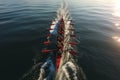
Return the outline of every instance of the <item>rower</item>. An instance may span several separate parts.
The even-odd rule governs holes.
[[[69,50],[70,54],[75,55],[78,53],[72,50],[70,52]]]
[[[73,45],[77,45],[79,43],[75,42],[69,42],[69,44]]]

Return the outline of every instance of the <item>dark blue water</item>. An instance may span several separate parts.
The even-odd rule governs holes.
[[[60,5],[61,0],[0,0],[0,80],[17,80],[23,76],[23,74],[27,72],[32,66],[34,57],[39,53],[43,46],[41,44],[45,37],[46,31],[50,24],[52,19],[54,19],[56,15],[56,12]],[[79,39],[80,36],[80,43],[78,46],[78,48],[80,56],[80,64],[78,65],[81,65],[88,79],[89,80],[120,80],[120,4],[119,6],[120,2],[119,0],[80,0],[71,1],[73,0],[68,0],[70,5],[69,8],[75,25],[74,26],[76,30],[76,34]]]

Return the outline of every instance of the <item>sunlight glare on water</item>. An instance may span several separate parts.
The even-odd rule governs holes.
[[[47,30],[50,26],[51,22],[56,16],[56,12],[57,10],[60,6],[62,0],[0,0],[0,58],[1,64],[0,73],[1,75],[0,80],[20,80],[17,78],[21,78],[27,71],[30,76],[26,77],[30,80],[33,74],[35,74],[38,78],[39,74],[31,72],[29,74],[28,70],[33,66],[34,67],[33,62],[34,64],[33,59],[39,62],[38,58],[39,59],[42,60],[46,58],[39,58],[41,57],[36,58],[40,53],[41,55],[41,48],[42,50],[45,46],[41,44],[46,38]],[[80,42],[77,46],[78,51],[79,55],[79,61],[78,65],[82,66],[83,69],[88,80],[120,80],[120,0],[66,0],[64,1],[68,1],[69,9],[74,25],[76,37]],[[41,70],[37,68],[38,73]]]
[[[115,18],[115,23],[114,24],[117,30],[118,29],[119,31],[120,27],[120,0],[115,0],[114,3],[113,11],[113,15]],[[116,42],[120,42],[120,38],[118,34],[117,35],[112,37]]]
[[[120,42],[120,37],[116,36],[112,37],[115,41]]]
[[[114,14],[113,15],[117,17],[120,17],[120,0],[115,0],[114,9]]]

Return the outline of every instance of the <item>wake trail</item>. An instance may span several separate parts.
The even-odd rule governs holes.
[[[59,21],[62,17],[63,18],[65,26],[64,33],[65,31],[64,36],[64,43],[62,57],[60,63],[60,65],[57,72],[56,73],[55,59],[56,59],[53,52],[49,53],[48,57],[46,57],[46,59],[41,62],[35,64],[36,68],[35,66],[30,73],[30,75],[25,75],[25,78],[21,79],[24,80],[87,80],[85,75],[82,69],[79,65],[80,63],[78,65],[78,58],[80,57],[77,55],[81,53],[76,50],[77,46],[74,45],[74,46],[70,44],[67,43],[69,42],[76,41],[79,43],[79,39],[78,42],[77,39],[74,37],[71,38],[70,34],[74,35],[76,33],[73,31],[68,29],[74,29],[74,26],[70,24],[72,24],[72,18],[69,12],[67,0],[63,0],[63,1],[60,7],[57,11],[57,18],[56,16],[55,21]],[[70,52],[71,50],[72,52],[72,50],[78,53],[76,55],[72,55]],[[50,39],[50,37],[47,37],[48,42]],[[54,31],[54,34],[56,34],[56,31]],[[32,72],[34,75],[31,76]],[[55,26],[50,26],[53,27]],[[37,76],[35,77],[32,76]],[[55,30],[57,30],[56,28]],[[29,78],[30,76],[31,78]],[[36,70],[38,71],[35,71]]]
[[[41,66],[38,80],[53,80],[55,76],[54,73],[55,75],[55,68],[51,59],[50,60],[50,56],[42,66]],[[50,71],[47,71],[48,70]]]
[[[72,38],[71,39],[70,34],[74,34],[74,31],[70,31],[69,29],[74,29],[73,25],[71,25],[70,21],[72,18],[70,14],[68,9],[68,5],[66,1],[64,0],[63,0],[63,4],[62,2],[60,9],[58,9],[57,14],[58,19],[61,19],[59,18],[63,17],[65,24],[65,31],[64,38],[65,36],[64,43],[65,41],[64,46],[63,52],[64,51],[62,55],[62,57],[59,70],[58,71],[56,76],[56,80],[86,80],[86,77],[83,71],[77,64],[77,57],[78,59],[77,55],[72,55],[68,52],[71,50],[74,50],[75,52],[76,48],[75,48],[76,46],[73,47],[73,46],[67,43],[68,42],[75,41],[76,39],[77,38]]]

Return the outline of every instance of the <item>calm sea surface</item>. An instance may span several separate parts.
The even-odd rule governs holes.
[[[33,60],[37,53],[40,53],[40,48],[42,48],[41,42],[45,39],[46,30],[49,26],[51,24],[51,20],[55,18],[57,9],[60,7],[61,0],[0,0],[0,80],[17,80],[22,77],[24,73],[28,71],[32,66],[33,64]],[[73,18],[74,26],[76,30],[76,34],[79,39],[80,37],[80,43],[78,46],[78,48],[80,56],[80,64],[78,65],[81,65],[88,79],[89,80],[120,80],[120,0],[68,0],[69,2],[69,7],[72,18]]]

